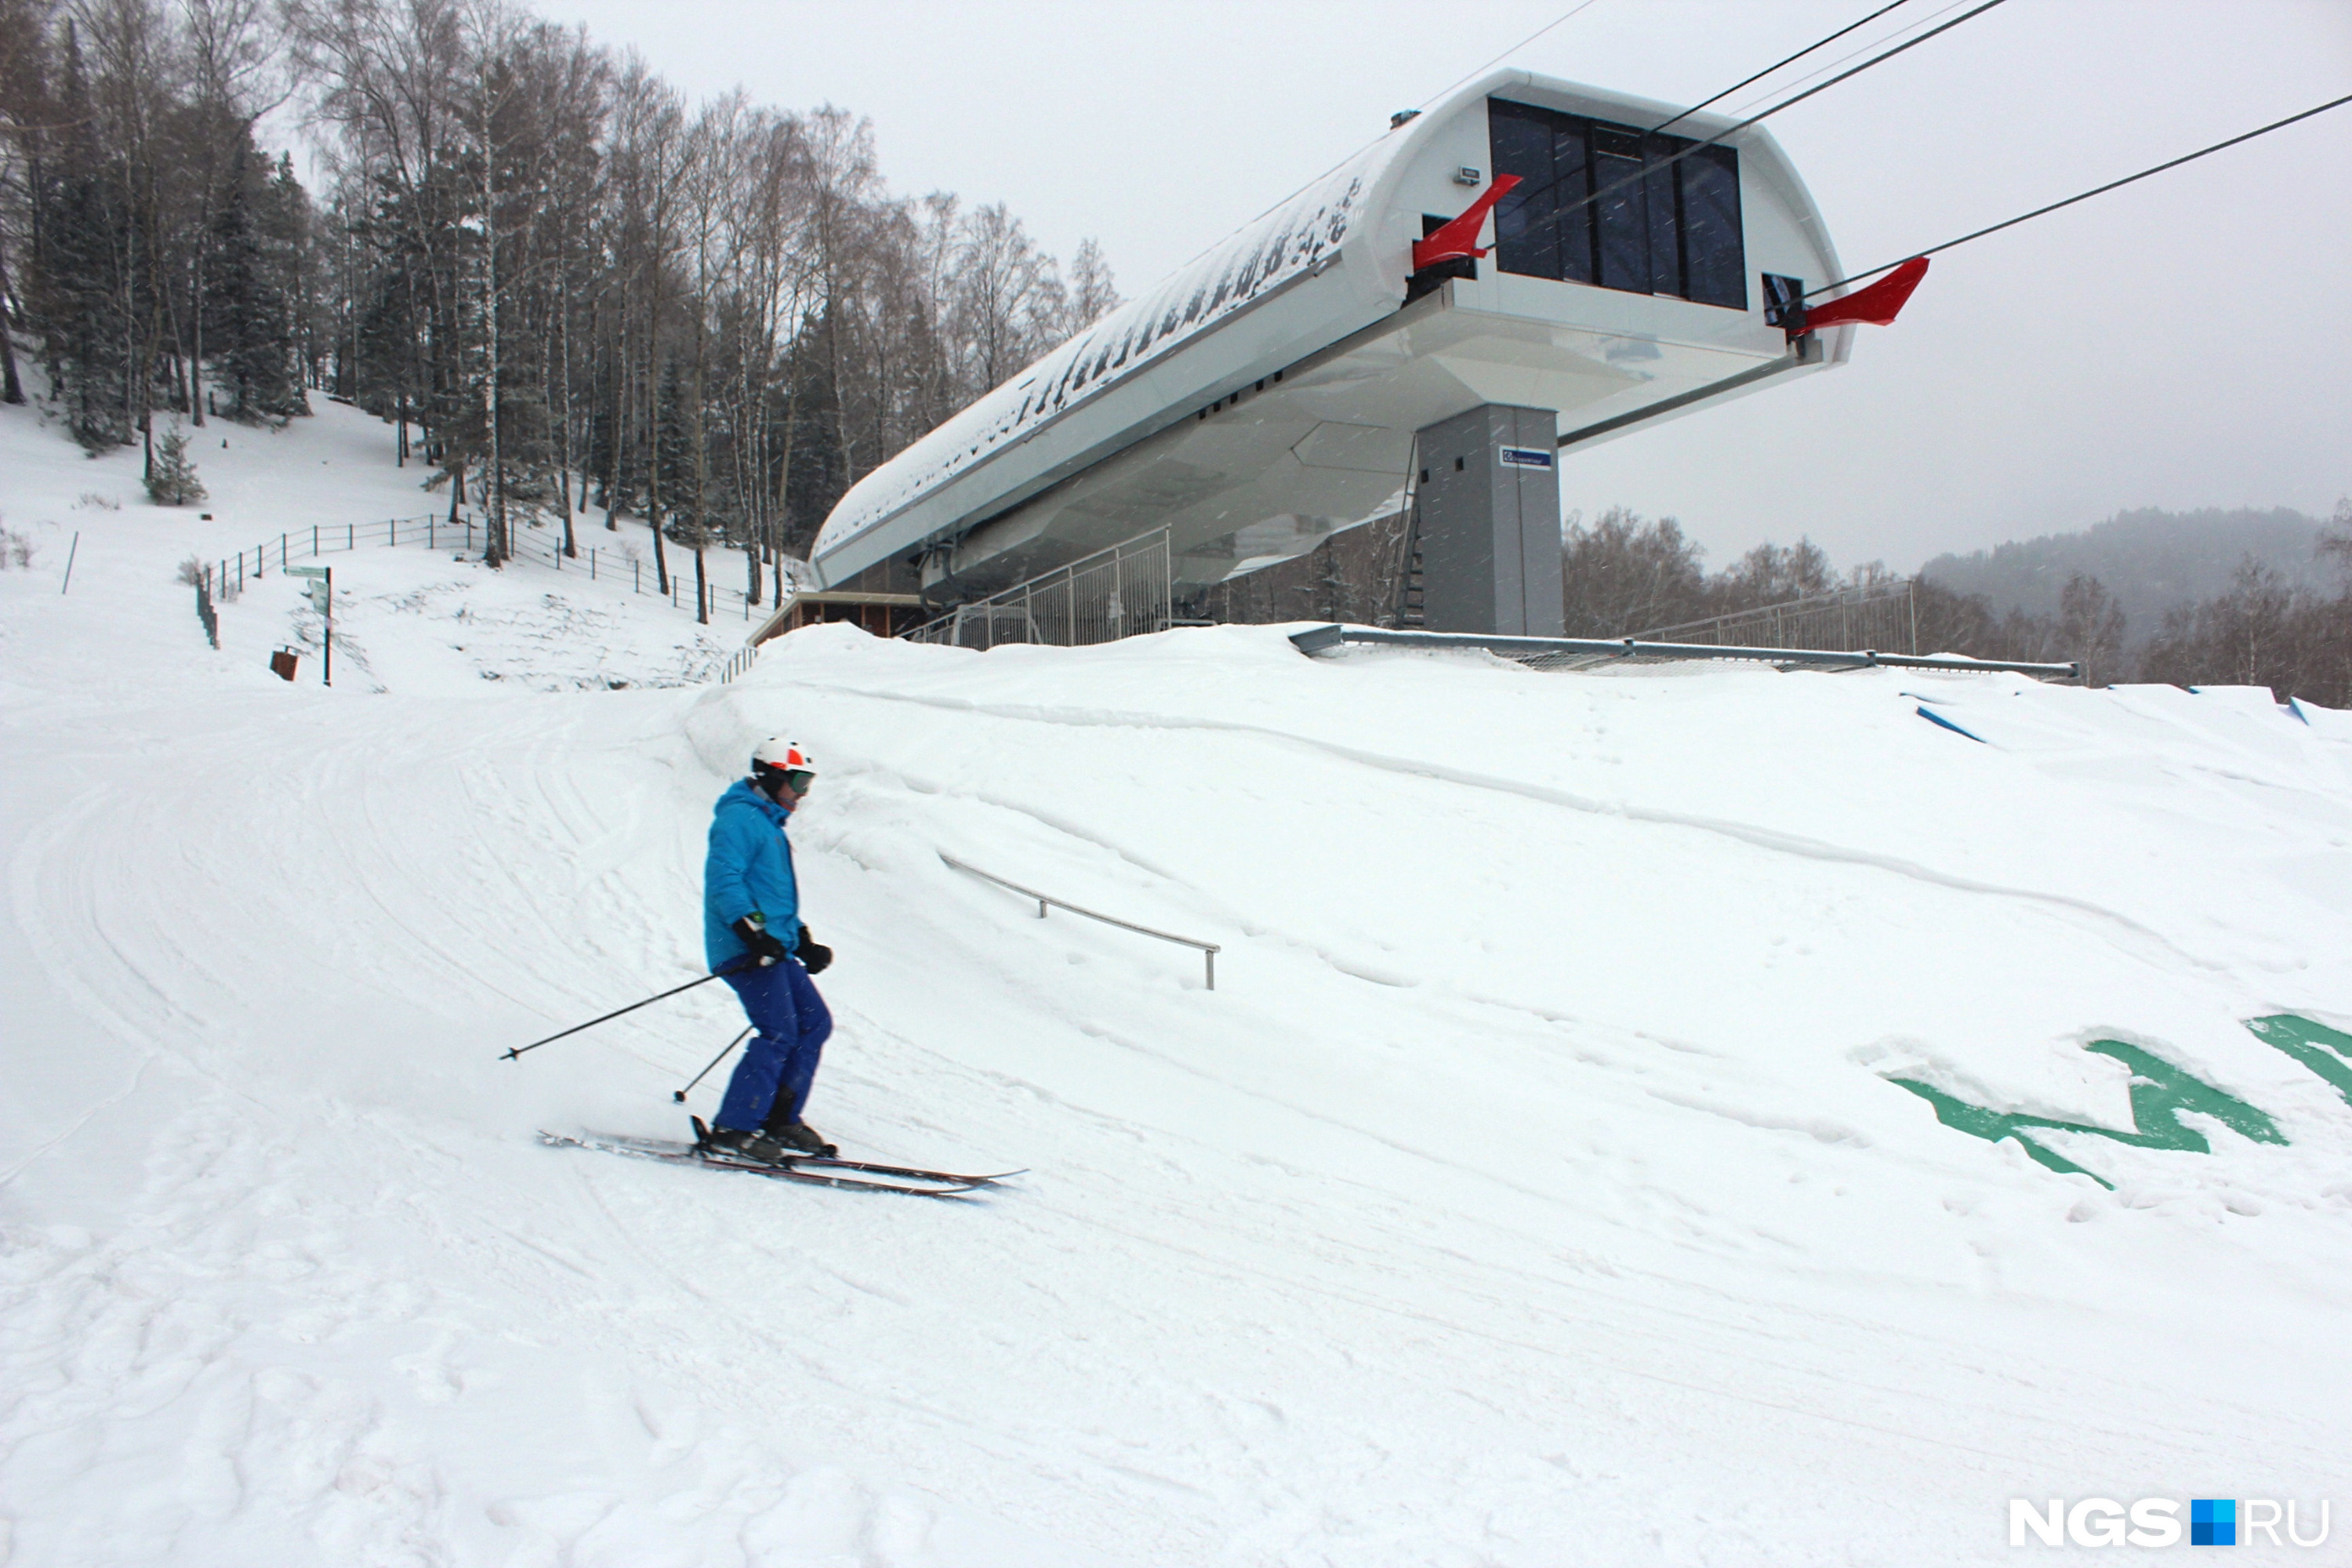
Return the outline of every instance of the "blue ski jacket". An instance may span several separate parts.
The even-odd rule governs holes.
[[[750,913],[761,913],[767,930],[790,950],[797,946],[800,932],[796,880],[785,825],[790,814],[746,780],[738,780],[718,800],[709,831],[705,877],[706,954],[714,972],[748,951],[730,927]]]

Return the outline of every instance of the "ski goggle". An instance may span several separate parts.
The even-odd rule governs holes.
[[[815,776],[812,770],[791,770],[784,773],[785,783],[794,795],[806,795]]]

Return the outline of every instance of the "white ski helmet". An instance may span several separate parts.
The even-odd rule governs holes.
[[[797,794],[805,793],[806,783],[815,771],[813,757],[797,742],[782,737],[772,737],[756,747],[751,761],[751,773],[756,782],[765,785],[778,773],[785,774]]]

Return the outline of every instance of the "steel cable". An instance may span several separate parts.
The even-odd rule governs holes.
[[[1926,258],[2013,226],[2269,133],[2352,102],[2351,93],[2272,123],[1999,223],[1994,224],[1926,249],[1909,253],[1899,260],[1864,270],[1806,291],[1802,298],[1808,298],[1889,271],[1912,259]]]
[[[1670,156],[1654,163],[1645,162],[1641,171],[1615,182],[1574,203],[1561,205],[1544,221],[1553,226],[1618,192],[1643,183],[1657,173],[1803,101],[1887,61],[2003,4],[2007,0],[1984,0],[1960,16],[1888,49],[1854,67],[1737,122],[1709,137],[1693,142]]]
[[[1658,132],[1788,66],[1906,4],[1910,0],[1894,0],[1853,23],[1686,109],[1651,129],[1653,133]]]

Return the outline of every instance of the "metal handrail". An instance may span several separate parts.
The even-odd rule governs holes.
[[[961,861],[940,850],[940,858],[950,867],[1019,893],[1038,902],[1040,920],[1046,918],[1048,907],[1060,907],[1068,911],[1145,935],[1202,950],[1204,953],[1206,989],[1214,990],[1214,957],[1221,949],[1219,945],[1164,931],[1095,911],[1025,887]]]
[[[1891,668],[1947,671],[2023,673],[2039,679],[2082,682],[2084,669],[2081,662],[2050,663],[1897,655],[1873,650],[1843,651],[1641,642],[1633,638],[1610,639],[1550,638],[1522,636],[1395,631],[1329,624],[1293,634],[1289,639],[1303,653],[1312,656],[1348,642],[1428,648],[1477,648],[1520,659],[1574,658],[1599,663],[1612,660],[1740,660],[1767,662],[1780,666],[1848,669]]]
[[[1805,626],[1837,615],[1842,640],[1832,645],[1832,650],[1855,648],[1851,627],[1853,616],[1878,612],[1903,601],[1908,627],[1898,631],[1912,646],[1893,651],[1916,656],[1916,578],[1906,578],[1889,583],[1853,586],[1667,626],[1654,626],[1630,634],[1636,641],[1681,644],[1727,643],[1748,646],[1804,646],[1785,641],[1790,623]],[[1769,631],[1772,637],[1759,641],[1736,635],[1747,631]]]
[[[963,604],[900,635],[903,640],[961,646],[966,624],[980,618],[985,647],[999,646],[996,627],[999,616],[1017,616],[1023,630],[1016,643],[1079,647],[1133,634],[1123,626],[1151,633],[1165,629],[1172,606],[1168,598],[1171,578],[1169,530],[1164,526],[1101,550],[981,599]],[[1079,581],[1108,570],[1118,575],[1110,592],[1112,636],[1099,638],[1093,634],[1107,627],[1080,624],[1077,596]],[[1137,563],[1150,560],[1156,552],[1160,565],[1156,582],[1142,577],[1131,584],[1129,572]],[[1060,611],[1051,609],[1050,595],[1064,594]],[[1129,601],[1139,592],[1146,602],[1139,607]],[[1038,604],[1047,600],[1042,622]]]
[[[488,524],[469,512],[453,517],[436,513],[346,525],[345,552],[357,550],[359,534],[367,533],[373,542],[380,532],[386,546],[398,546],[400,526],[410,525],[413,544],[420,524],[428,547],[437,547],[440,531],[463,530],[467,549],[473,549],[476,531],[487,531]],[[267,574],[267,541],[219,561],[215,584],[223,596],[244,586],[247,558],[250,557],[257,578]],[[531,539],[527,531],[509,531],[509,557],[517,560],[542,557],[557,573],[565,570],[563,551],[551,541]],[[742,608],[742,618],[749,621],[754,600],[744,591],[710,584],[709,589],[710,611],[714,617],[723,598],[733,596]],[[308,556],[313,558],[333,550],[331,524],[310,526]],[[289,565],[300,530],[281,531],[279,545],[281,573]],[[641,559],[624,556],[631,566],[632,592],[643,595]],[[586,568],[593,582],[598,576],[598,549],[586,549]],[[674,606],[682,580],[673,571],[668,598]],[[581,570],[576,555],[572,571]]]

